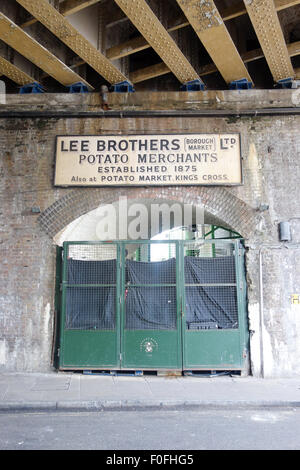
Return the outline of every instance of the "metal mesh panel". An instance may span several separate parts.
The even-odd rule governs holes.
[[[125,328],[132,330],[146,330],[150,329],[159,330],[169,330],[176,329],[177,308],[176,287],[176,245],[167,243],[162,245],[162,257],[166,260],[158,261],[151,261],[152,252],[150,244],[144,244],[140,246],[138,256],[132,252],[132,246],[126,246],[127,257],[125,271]]]
[[[238,316],[236,294],[236,287],[212,287],[190,286],[185,288],[186,310],[186,325],[187,329],[215,329],[238,328]]]
[[[126,299],[126,313],[125,328],[131,330],[143,329],[165,330],[176,329],[176,314],[177,310],[176,301],[176,287],[152,287],[146,286],[148,287],[128,287]]]
[[[76,244],[68,246],[66,277],[66,304],[65,329],[90,330],[110,330],[115,329],[116,317],[116,287],[117,277],[116,246],[110,245],[85,245]]]
[[[190,242],[185,242],[184,255],[186,256],[215,258],[227,256],[233,256],[234,246],[232,243],[223,243],[219,241],[211,243],[200,241],[194,241]]]
[[[186,242],[185,247],[184,268],[186,329],[190,330],[221,329],[238,328],[238,310],[236,284],[236,272],[235,263],[234,244],[221,242],[200,244],[196,242]]]
[[[117,258],[117,246],[113,244],[106,245],[96,244],[73,244],[68,246],[68,259],[83,260],[108,260]]]
[[[92,330],[110,330],[115,328],[115,316],[116,294],[116,289],[113,287],[68,287],[66,293],[66,329]]]
[[[125,284],[121,290],[121,294],[124,298],[124,325],[126,329],[135,330],[171,330],[177,328],[177,284],[181,275],[178,269],[179,260],[176,259],[176,242],[168,243],[133,243],[124,245],[125,261]],[[215,240],[211,243],[195,241],[184,241],[184,289],[186,329],[191,330],[217,328],[221,329],[238,328],[238,314],[234,244]],[[67,256],[64,285],[65,289],[65,328],[84,330],[111,330],[116,328],[117,266],[117,244],[76,244],[67,245]]]

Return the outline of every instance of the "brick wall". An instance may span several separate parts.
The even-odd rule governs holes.
[[[297,260],[300,198],[298,188],[299,160],[299,115],[253,117],[244,116],[210,117],[192,117],[80,118],[18,118],[0,119],[0,184],[1,198],[0,221],[0,369],[46,371],[51,370],[50,361],[53,333],[55,258],[54,236],[69,223],[103,203],[117,200],[121,194],[133,199],[145,198],[177,200],[187,203],[194,203],[201,199],[208,214],[242,234],[246,238],[247,252],[247,273],[250,329],[255,331],[251,336],[251,354],[252,372],[257,376],[261,370],[261,339],[264,340],[264,371],[266,376],[281,376],[300,373],[300,309],[290,303],[290,293],[299,291],[300,275]],[[79,135],[157,133],[176,133],[241,132],[244,184],[236,187],[102,188],[53,188],[55,136],[61,134]],[[291,91],[260,91],[243,92],[210,92],[199,94],[162,93],[127,95],[109,95],[111,109],[199,109],[250,109],[277,106],[291,106]],[[98,94],[88,96],[72,95],[10,96],[5,110],[96,110],[102,107]],[[292,225],[293,242],[286,244],[279,243],[277,224],[283,220],[290,220]],[[262,310],[259,287],[259,251],[262,247],[262,261],[264,289]],[[262,312],[264,321],[263,337],[259,332]],[[263,212],[257,209],[264,203],[270,208]]]

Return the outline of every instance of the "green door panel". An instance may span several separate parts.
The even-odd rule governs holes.
[[[64,247],[62,294],[61,337],[59,368],[63,369],[68,368],[119,368],[120,347],[119,320],[119,295],[120,275],[118,266],[119,256],[119,246],[115,243],[65,242]],[[104,264],[99,265],[98,261],[104,261]]]
[[[60,352],[61,360],[61,367],[76,368],[84,367],[91,368],[109,368],[107,367],[117,368],[119,365],[117,354],[118,349],[117,344],[118,339],[116,333],[112,331],[74,331],[70,330],[64,332],[63,347]]]
[[[204,330],[202,331],[187,331],[185,340],[184,369],[195,369],[199,368],[208,369],[226,369],[234,368],[239,369],[241,366],[241,356],[239,330]]]
[[[176,262],[161,276],[156,275],[157,262],[150,261],[151,248],[155,246],[155,242],[146,241],[140,243],[139,256],[134,262],[137,270],[141,264],[149,276],[145,275],[142,280],[134,274],[132,281],[128,273],[126,277],[126,254],[132,252],[132,247],[137,244],[128,242],[124,246],[122,261],[123,270],[122,277],[123,281],[121,291],[126,293],[121,302],[121,323],[122,327],[121,336],[122,369],[158,369],[162,368],[177,369],[182,369],[181,327],[179,306],[180,300],[178,266]],[[179,246],[177,241],[163,242],[159,242],[163,250],[166,260],[179,259]],[[135,323],[140,317],[150,319],[151,315],[157,324],[156,329],[148,329],[148,325],[142,325],[143,330]],[[164,308],[162,304],[167,298],[169,307],[168,312],[171,316],[173,321],[167,328],[165,325],[165,319],[162,313]],[[131,310],[129,299],[133,291],[139,302],[138,311],[136,309]]]
[[[155,369],[163,368],[174,369],[182,369],[181,354],[181,346],[178,345],[178,334],[177,330],[171,331],[143,330],[136,330],[134,331],[125,331],[123,336],[124,340],[122,359],[122,368],[132,369],[136,368]]]
[[[184,270],[182,270],[182,294],[183,310],[184,312],[190,299],[194,297],[198,299],[197,294],[202,291],[203,304],[207,305],[203,317],[204,329],[190,329],[184,314],[182,320],[183,342],[183,369],[225,369],[243,369],[246,345],[246,292],[243,258],[244,251],[240,241],[214,239],[209,244],[208,240],[202,247],[197,246],[197,256],[213,260],[217,258],[212,270],[210,264],[202,263],[209,270],[206,282],[201,283],[197,277],[186,283]],[[189,256],[193,253],[195,242],[186,241],[182,247],[181,263],[185,262],[185,253],[188,249]],[[196,309],[201,324],[202,305],[200,301]],[[228,321],[228,325],[222,324],[223,312]],[[213,318],[215,326],[210,328],[207,326]],[[204,318],[208,310],[211,314],[211,318]],[[217,317],[221,314],[221,318]]]

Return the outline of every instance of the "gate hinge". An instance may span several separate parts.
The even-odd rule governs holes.
[[[122,361],[122,353],[120,353],[120,361]]]
[[[57,357],[60,357],[60,348],[58,348],[57,351]]]

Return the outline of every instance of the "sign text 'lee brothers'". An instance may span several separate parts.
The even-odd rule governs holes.
[[[55,186],[81,186],[172,185],[229,185],[242,183],[241,171],[240,138],[239,134],[189,134],[187,135],[140,135],[118,136],[58,136],[56,146],[56,159]]]

